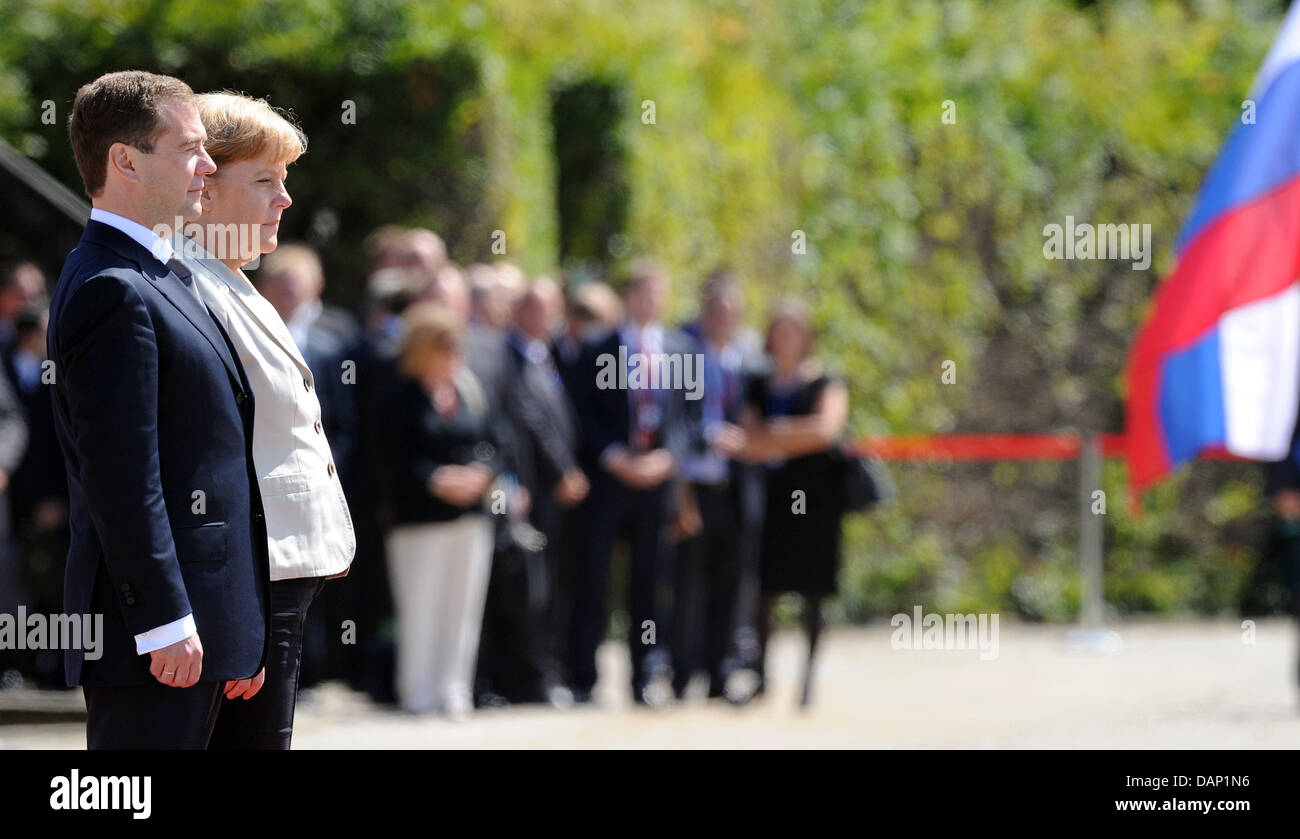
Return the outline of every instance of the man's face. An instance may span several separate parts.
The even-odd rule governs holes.
[[[629,292],[626,303],[628,316],[634,321],[640,323],[648,323],[658,320],[662,315],[665,308],[667,293],[667,279],[661,275],[656,274],[643,279],[638,286]]]
[[[11,284],[0,293],[0,319],[11,321],[35,299],[44,293],[44,277],[35,266],[29,264],[19,266]]]
[[[740,323],[741,306],[738,294],[723,293],[709,300],[705,308],[704,324],[705,330],[718,343],[726,343],[733,337]]]
[[[289,265],[271,274],[260,273],[256,284],[260,293],[270,302],[280,315],[287,322],[302,304],[321,296],[321,285],[306,268],[296,265]]]
[[[160,224],[172,225],[177,215],[188,221],[197,220],[201,214],[204,177],[216,172],[216,167],[204,148],[206,134],[197,110],[192,103],[179,100],[171,100],[160,104],[161,130],[154,139],[152,153],[139,153],[132,155],[141,181],[142,209],[147,218],[142,220],[150,227]]]
[[[545,339],[549,333],[549,327],[545,303],[539,295],[533,294],[528,294],[520,301],[515,310],[515,321],[520,330],[531,338],[541,340]]]

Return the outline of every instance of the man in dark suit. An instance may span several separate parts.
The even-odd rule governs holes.
[[[28,612],[53,613],[61,609],[64,567],[68,545],[67,508],[67,481],[61,452],[55,433],[50,395],[51,373],[46,362],[46,309],[38,302],[15,317],[15,345],[4,359],[5,370],[18,398],[28,430],[28,443],[9,483],[10,514]],[[38,686],[65,689],[61,654],[54,651],[31,651],[32,673]]]
[[[28,447],[29,429],[20,399],[11,385],[9,377],[0,372],[0,614],[14,614],[20,605],[25,605],[31,612],[35,604],[34,595],[22,564],[22,556],[12,538],[13,533],[11,503],[16,497],[13,492],[13,481],[18,466]],[[32,674],[39,656],[35,651],[6,649],[0,648],[0,673],[13,668],[23,674]]]
[[[94,210],[80,243],[68,257],[52,300],[47,345],[55,370],[52,411],[69,481],[71,539],[65,578],[65,612],[105,616],[97,657],[75,648],[65,651],[66,678],[85,688],[89,748],[205,748],[220,710],[224,690],[257,676],[264,665],[269,634],[267,537],[252,456],[253,398],[236,352],[202,302],[193,279],[167,243],[176,218],[197,219],[205,176],[216,170],[204,148],[205,132],[188,85],[169,77],[132,71],[105,75],[78,90],[68,124],[73,151]]]
[[[682,478],[674,565],[672,645],[674,692],[681,700],[693,675],[700,671],[709,675],[708,697],[723,697],[729,674],[738,666],[734,638],[747,529],[744,493],[753,474],[748,466],[731,458],[743,446],[743,433],[738,426],[745,384],[758,362],[742,334],[742,297],[738,276],[723,268],[711,274],[704,286],[699,320],[682,328],[704,364],[704,386],[695,440],[697,447],[678,470]]]
[[[633,696],[639,704],[662,705],[668,700],[666,679],[670,663],[657,637],[668,628],[660,626],[658,589],[662,581],[661,530],[674,514],[673,479],[678,465],[693,447],[692,401],[681,383],[660,381],[652,387],[632,369],[639,364],[643,375],[648,366],[675,356],[678,364],[692,360],[689,341],[660,323],[668,291],[668,276],[654,264],[642,262],[635,265],[625,291],[626,318],[620,327],[588,348],[581,365],[587,376],[585,395],[578,406],[584,445],[583,470],[592,480],[579,540],[570,641],[570,667],[575,701],[588,702],[597,677],[595,656],[605,625],[605,599],[612,546],[619,534],[628,533],[631,550],[628,601]]]
[[[514,324],[506,335],[511,382],[505,408],[515,433],[517,480],[532,500],[527,517],[511,523],[504,537],[506,541],[493,572],[480,655],[480,682],[509,701],[545,701],[560,707],[572,702],[560,668],[555,609],[559,564],[572,559],[561,554],[568,544],[562,532],[570,510],[587,494],[587,479],[577,464],[577,419],[554,364],[548,344],[559,318],[560,292],[554,282],[544,278],[533,283],[514,304]],[[532,526],[523,537],[516,534],[523,520]]]

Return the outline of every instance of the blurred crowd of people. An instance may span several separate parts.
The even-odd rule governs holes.
[[[460,266],[449,259],[442,239],[431,230],[384,227],[370,235],[365,296],[355,313],[322,302],[326,273],[314,250],[288,243],[265,257],[252,280],[284,320],[316,378],[324,426],[355,523],[358,550],[349,576],[327,584],[307,617],[302,687],[335,678],[408,711],[462,715],[476,708],[542,702],[560,707],[591,702],[598,675],[596,651],[608,628],[611,583],[624,592],[631,694],[636,702],[662,708],[695,692],[741,705],[766,691],[766,651],[775,596],[788,591],[803,595],[807,653],[800,703],[811,702],[812,666],[821,630],[821,600],[835,593],[841,546],[835,451],[848,419],[848,390],[816,360],[808,312],[795,300],[776,305],[762,331],[746,322],[740,277],[723,268],[703,279],[696,319],[679,327],[664,323],[672,282],[665,269],[645,259],[634,263],[617,291],[602,282],[565,283],[527,275],[509,262]],[[51,422],[45,359],[45,277],[25,262],[8,270],[0,283],[0,488],[5,490],[0,611],[59,612],[67,531],[66,477]],[[603,359],[636,356],[698,359],[702,387],[612,388],[596,374]],[[58,653],[0,651],[4,683],[62,687]]]

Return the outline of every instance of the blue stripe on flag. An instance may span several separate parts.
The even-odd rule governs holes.
[[[1160,378],[1159,413],[1172,469],[1193,458],[1204,448],[1223,444],[1226,439],[1219,334],[1217,326],[1198,342],[1177,353],[1171,355],[1165,360]]]

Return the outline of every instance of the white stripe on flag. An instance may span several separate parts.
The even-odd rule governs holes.
[[[1294,284],[1278,294],[1226,313],[1220,321],[1220,355],[1227,450],[1235,455],[1260,460],[1281,460],[1290,449],[1300,390],[1300,285]]]
[[[1285,18],[1279,33],[1251,87],[1250,96],[1258,103],[1274,80],[1289,65],[1300,59],[1300,2],[1293,2]]]

